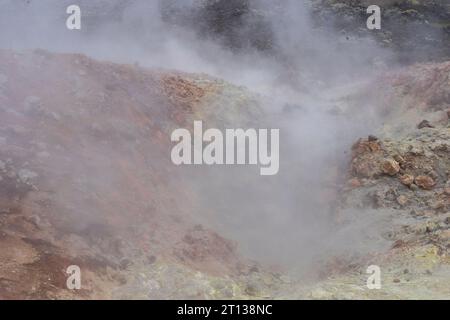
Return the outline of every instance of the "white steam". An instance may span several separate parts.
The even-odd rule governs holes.
[[[181,25],[164,22],[159,1],[114,1],[0,0],[0,48],[27,49],[40,48],[57,52],[84,53],[97,59],[139,64],[146,67],[171,69],[212,75],[246,87],[268,98],[264,106],[269,126],[281,129],[281,161],[280,174],[272,178],[264,178],[244,168],[208,169],[195,169],[192,184],[200,200],[198,217],[240,243],[243,250],[256,257],[278,262],[308,264],[333,242],[333,229],[338,173],[345,169],[345,163],[348,159],[344,152],[357,137],[368,134],[377,123],[370,101],[360,107],[360,113],[345,114],[345,98],[355,92],[359,84],[370,79],[380,71],[380,61],[385,60],[388,54],[369,39],[350,40],[338,33],[330,33],[313,27],[307,1],[286,0],[274,5],[275,1],[252,1],[252,10],[263,13],[272,33],[274,48],[272,52],[260,51],[250,47],[233,50],[225,46],[213,36],[206,37],[197,32],[194,20]],[[70,31],[65,28],[66,6],[78,2],[83,10],[82,31]],[[199,1],[176,1],[182,12],[194,11]],[[335,246],[336,252],[347,245],[348,241],[336,241]],[[253,22],[252,18],[244,16],[242,31]]]

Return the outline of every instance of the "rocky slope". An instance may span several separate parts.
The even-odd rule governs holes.
[[[81,55],[55,55],[44,51],[24,52],[1,51],[0,78],[0,237],[0,297],[7,298],[113,297],[109,287],[119,287],[127,281],[128,269],[141,266],[151,273],[169,261],[196,270],[218,275],[239,275],[251,268],[236,253],[235,244],[198,224],[194,214],[195,201],[185,177],[179,176],[170,161],[170,133],[175,128],[192,126],[191,118],[244,124],[257,118],[260,112],[250,95],[243,95],[244,91],[218,80],[192,75],[144,70],[131,66],[97,62]],[[88,285],[80,294],[73,295],[65,289],[66,269],[70,265],[80,265]],[[225,115],[221,109],[223,105],[230,106]],[[118,297],[125,293],[118,289]],[[171,281],[168,275],[164,281]],[[197,292],[186,294],[196,296]]]
[[[387,240],[391,243],[387,251],[373,252],[373,255],[351,259],[343,263],[341,257],[330,268],[337,271],[334,275],[329,275],[327,280],[296,293],[300,296],[318,299],[448,299],[450,295],[450,170],[450,72],[450,63],[422,64],[382,77],[377,94],[384,91],[386,99],[380,102],[379,110],[384,116],[384,125],[373,135],[358,141],[353,146],[347,181],[342,187],[342,196],[336,220],[342,230],[359,220],[374,220],[366,228],[368,242]],[[367,277],[364,266],[379,265],[382,272],[382,290],[369,290],[365,285]]]
[[[449,64],[425,64],[390,73],[380,80],[379,89],[386,97],[376,109],[385,116],[385,126],[371,136],[355,143],[347,175],[343,175],[339,208],[335,215],[337,235],[359,221],[369,221],[367,241],[384,241],[391,249],[327,258],[320,269],[318,285],[305,283],[241,257],[235,244],[198,223],[199,217],[195,215],[195,194],[189,192],[189,182],[165,160],[170,151],[169,133],[174,127],[189,126],[190,120],[200,118],[212,124],[237,123],[247,124],[262,116],[257,97],[242,89],[205,76],[145,70],[134,66],[97,62],[81,55],[55,55],[44,51],[26,52],[1,51],[0,72],[1,127],[0,132],[0,237],[0,294],[3,299],[20,298],[317,298],[443,298],[449,297],[450,263],[448,258],[450,213],[449,152],[450,130],[448,125],[449,91]],[[79,265],[83,271],[84,287],[80,292],[67,291],[65,270],[70,265]],[[365,268],[370,264],[380,265],[383,271],[383,290],[367,290]],[[355,112],[350,104],[342,112]]]

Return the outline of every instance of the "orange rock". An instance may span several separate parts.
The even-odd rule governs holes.
[[[379,141],[369,141],[361,139],[360,139],[352,146],[352,150],[354,155],[355,156],[367,153],[373,153],[381,151],[381,145]]]
[[[400,178],[401,183],[407,186],[411,186],[414,182],[414,177],[413,175],[405,174],[406,175],[402,175]]]
[[[400,170],[400,167],[398,162],[393,159],[387,159],[383,162],[382,167],[382,171],[386,174],[392,176],[396,175]]]
[[[428,190],[432,190],[436,183],[431,177],[427,176],[419,176],[415,178],[415,181],[416,185],[423,189]]]

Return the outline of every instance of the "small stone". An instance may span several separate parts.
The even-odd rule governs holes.
[[[374,142],[379,140],[378,137],[377,137],[373,135],[369,135],[368,137],[368,141],[370,142]]]
[[[400,283],[401,282],[400,279],[394,279],[393,282],[396,283]]]
[[[419,176],[415,178],[415,184],[421,188],[427,190],[432,190],[436,183],[431,177],[427,176]]]
[[[399,203],[401,206],[405,206],[408,202],[408,198],[406,196],[402,195],[398,197],[397,198],[398,205]]]
[[[402,175],[400,178],[401,183],[406,186],[411,186],[414,182],[414,176],[409,174],[404,174],[406,175]]]
[[[392,176],[396,175],[400,170],[400,167],[398,162],[393,159],[387,159],[383,162],[382,167],[382,171],[386,174]]]
[[[444,192],[446,195],[450,195],[450,187],[446,187],[444,190]]]
[[[428,120],[423,120],[420,124],[419,122],[418,129],[429,128],[434,128]]]

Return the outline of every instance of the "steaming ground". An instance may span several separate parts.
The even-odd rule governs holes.
[[[4,148],[1,153],[7,175],[3,182],[5,208],[15,213],[2,218],[4,240],[32,253],[13,265],[3,264],[1,278],[6,284],[0,293],[6,297],[61,297],[64,279],[60,272],[73,259],[89,272],[89,290],[83,292],[84,297],[158,298],[179,297],[217,298],[230,297],[286,297],[290,282],[271,269],[290,270],[303,281],[320,278],[327,273],[330,257],[339,257],[329,270],[347,271],[355,256],[362,269],[368,256],[389,249],[394,241],[383,234],[392,223],[392,208],[374,211],[371,207],[346,208],[342,214],[341,199],[348,181],[348,164],[353,158],[349,151],[356,140],[378,131],[387,118],[378,90],[379,76],[392,66],[394,53],[381,47],[371,38],[348,39],[346,35],[315,27],[310,14],[308,2],[288,1],[275,7],[269,2],[243,4],[229,3],[212,11],[238,8],[242,13],[208,20],[202,2],[169,2],[163,7],[156,1],[79,1],[87,19],[80,33],[65,30],[65,1],[4,1],[0,3],[0,46],[5,49],[0,70]],[[222,128],[248,127],[281,128],[281,170],[277,177],[260,177],[256,168],[176,168],[169,163],[171,130],[180,127],[190,128],[195,119],[203,119],[208,126]],[[36,269],[42,276],[58,274],[54,282],[38,278],[28,280],[38,287],[30,296],[28,287],[17,290],[20,277],[11,277],[8,270],[16,268],[25,279]],[[352,223],[337,226],[340,216],[351,217]],[[196,270],[202,271],[200,279],[188,281]],[[54,270],[44,269],[53,260],[58,261]],[[250,29],[255,23],[265,28]],[[204,32],[214,24],[213,33]],[[60,253],[70,247],[68,255]],[[98,275],[108,272],[106,279]]]
[[[301,2],[291,1],[275,8],[279,16],[267,15],[273,6],[270,2],[254,4],[252,8],[264,12],[258,17],[243,13],[238,21],[230,21],[240,27],[233,35],[243,40],[238,51],[223,46],[221,35],[202,37],[194,25],[178,26],[164,22],[160,4],[156,1],[105,2],[81,3],[86,9],[87,21],[82,33],[70,32],[59,26],[64,20],[65,2],[55,5],[54,1],[34,2],[36,1],[4,4],[7,10],[2,10],[6,16],[15,16],[13,21],[2,19],[9,26],[2,29],[4,43],[9,47],[38,48],[66,52],[82,52],[97,58],[161,68],[208,74],[245,86],[254,92],[274,97],[264,105],[269,127],[283,127],[284,141],[281,159],[284,163],[281,176],[264,182],[252,174],[241,183],[240,174],[229,175],[225,182],[220,177],[203,179],[206,187],[204,192],[207,205],[202,211],[215,212],[216,220],[226,223],[230,218],[241,225],[242,238],[250,241],[249,251],[262,253],[267,257],[267,248],[289,230],[287,239],[275,245],[271,252],[293,257],[298,248],[289,251],[289,242],[308,243],[302,237],[319,239],[328,232],[327,222],[330,209],[324,203],[322,193],[326,168],[331,164],[346,160],[339,150],[346,150],[359,135],[369,133],[366,126],[358,126],[359,121],[331,116],[325,113],[340,103],[338,99],[349,93],[348,88],[341,92],[329,84],[360,80],[374,74],[373,61],[385,54],[374,43],[364,39],[357,44],[342,46],[340,35],[323,33],[313,28],[307,5]],[[256,34],[244,34],[253,19],[261,19],[267,24],[277,48],[268,53],[245,44],[245,40]],[[201,14],[199,3],[183,4],[173,2],[162,9],[172,10],[172,21],[178,16]],[[210,195],[210,181],[222,181]],[[281,231],[269,232],[275,220]],[[226,203],[224,211],[216,207],[216,202]],[[234,203],[233,214],[228,213],[229,202]],[[228,4],[213,10],[225,10],[234,4]],[[250,197],[240,197],[244,189]],[[233,223],[225,229],[237,230]],[[242,10],[251,5],[239,4]],[[364,115],[371,114],[367,105]],[[275,239],[267,238],[266,234],[273,234]],[[369,117],[362,122],[374,121]],[[317,227],[311,228],[312,220]],[[237,124],[227,123],[231,128]],[[288,248],[280,251],[279,246]],[[97,14],[102,7],[102,15]],[[8,9],[15,12],[9,15]],[[263,235],[266,241],[260,242]]]

